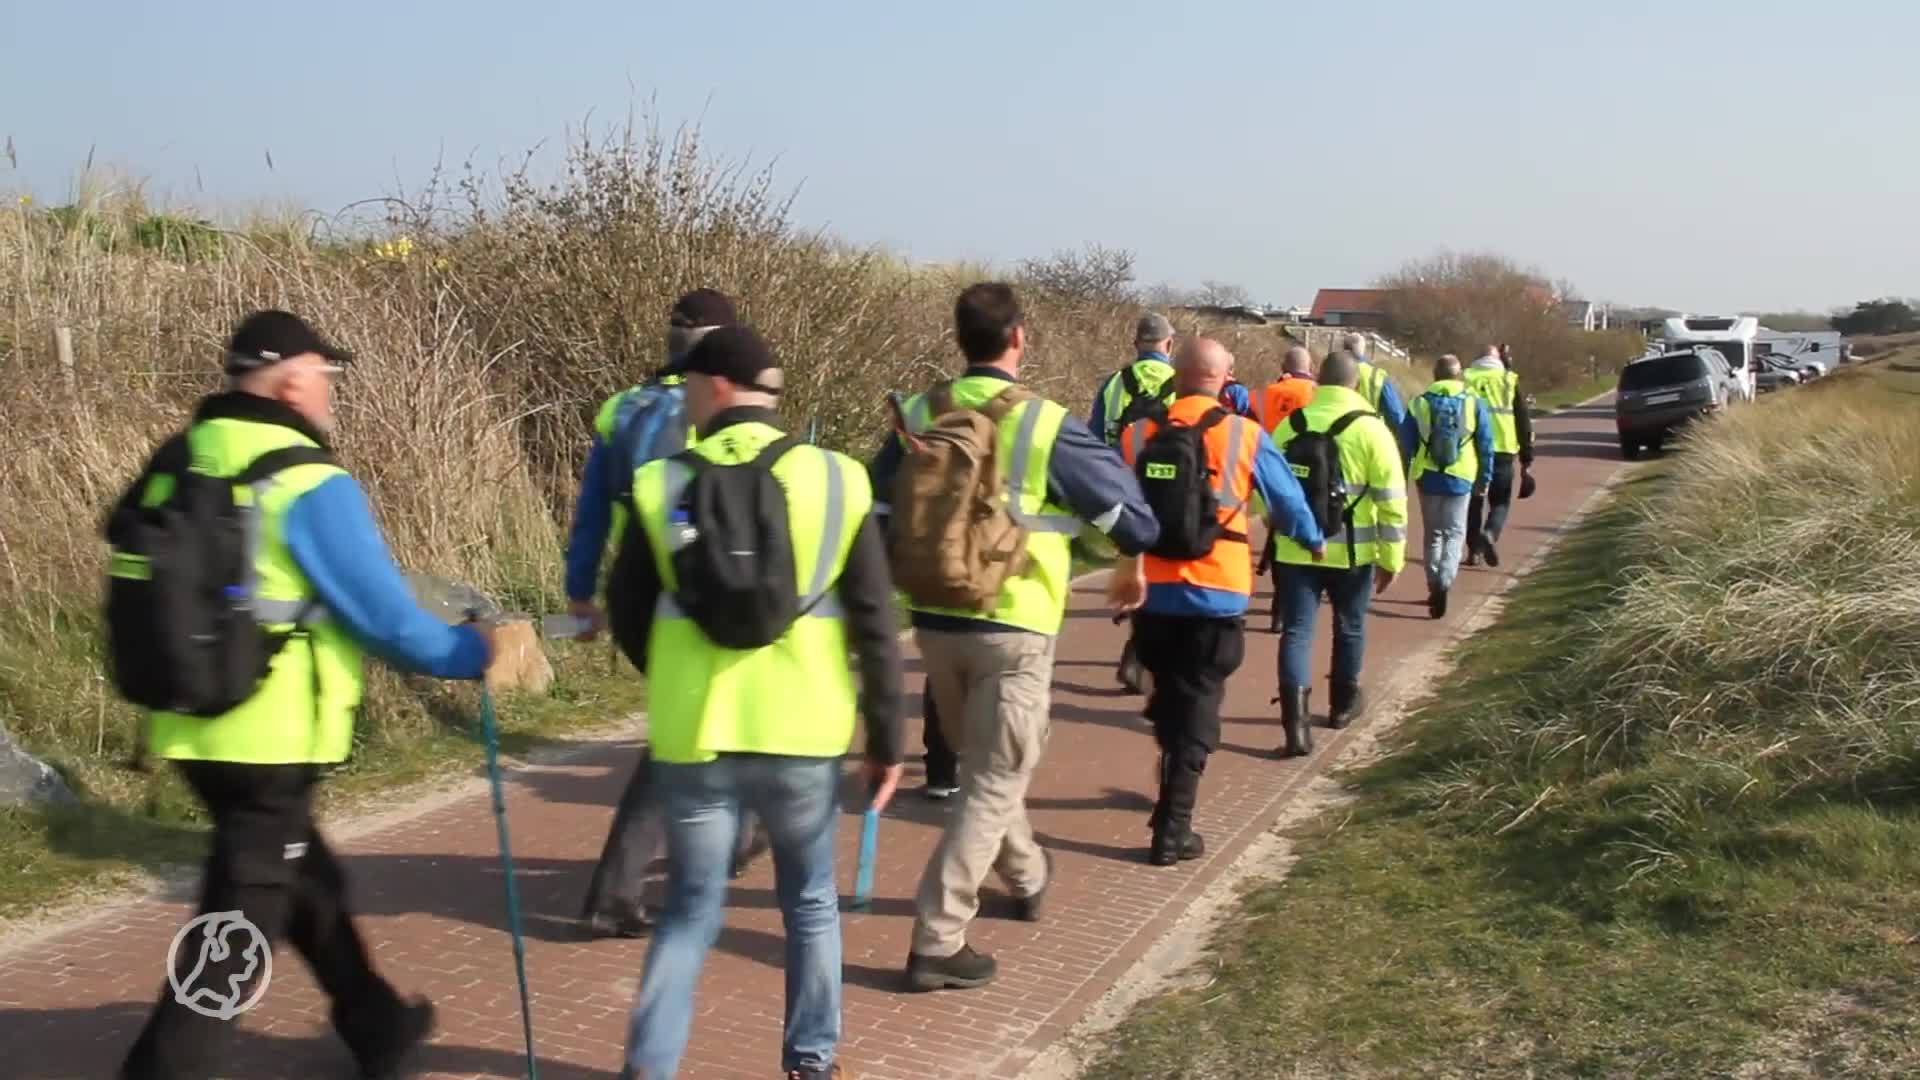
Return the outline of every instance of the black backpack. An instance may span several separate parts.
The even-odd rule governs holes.
[[[773,644],[821,598],[815,597],[801,607],[785,490],[771,471],[774,463],[802,440],[786,435],[768,444],[751,461],[724,465],[688,449],[671,458],[691,468],[694,474],[669,514],[667,534],[679,608],[716,644],[735,650],[752,650]]]
[[[257,504],[236,501],[235,486],[256,485],[290,466],[334,462],[328,451],[312,446],[294,446],[266,452],[233,478],[210,476],[190,469],[190,454],[184,433],[164,442],[112,511],[102,532],[112,548],[105,595],[105,634],[111,679],[120,696],[139,707],[202,717],[218,717],[252,697],[269,672],[272,661],[316,605],[311,599],[296,615],[291,631],[268,632],[255,612],[252,593],[256,577],[251,540],[257,535]],[[141,506],[150,481],[162,475],[173,477],[171,490],[154,506]]]
[[[1152,395],[1145,394],[1132,365],[1128,365],[1119,373],[1130,400],[1116,421],[1116,431],[1123,431],[1138,419],[1149,418],[1164,421],[1171,403],[1176,395],[1175,380],[1170,377],[1162,383],[1157,393]]]
[[[1325,432],[1312,432],[1307,425],[1305,409],[1289,413],[1288,421],[1296,436],[1285,445],[1285,455],[1291,470],[1303,487],[1308,505],[1324,535],[1331,541],[1343,530],[1348,530],[1349,562],[1352,558],[1354,543],[1351,534],[1352,510],[1359,496],[1350,490],[1341,466],[1337,438],[1354,421],[1364,416],[1376,415],[1369,410],[1357,409],[1338,417]]]
[[[1204,558],[1220,540],[1247,541],[1246,533],[1226,529],[1219,517],[1220,504],[1216,495],[1205,442],[1205,432],[1229,417],[1226,410],[1215,405],[1194,424],[1164,421],[1136,455],[1135,471],[1161,530],[1158,539],[1148,551],[1156,556],[1183,560]]]

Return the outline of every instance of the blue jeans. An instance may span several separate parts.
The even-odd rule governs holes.
[[[1454,584],[1462,558],[1467,529],[1467,520],[1470,494],[1450,495],[1421,492],[1419,496],[1424,537],[1424,562],[1429,590],[1446,591]]]
[[[674,1076],[691,1028],[695,987],[707,953],[718,935],[737,827],[743,806],[757,814],[768,830],[786,939],[785,976],[786,1006],[781,1069],[827,1069],[833,1061],[841,1026],[841,927],[834,864],[840,759],[727,753],[714,762],[698,764],[653,763],[653,781],[665,819],[669,863],[666,906],[653,933],[629,1028],[627,1059],[638,1075],[661,1080]]]
[[[1364,625],[1374,583],[1374,567],[1370,564],[1350,569],[1286,563],[1278,565],[1277,587],[1284,614],[1279,662],[1281,687],[1306,687],[1310,685],[1313,636],[1321,597],[1324,593],[1331,601],[1334,618],[1332,680],[1335,685],[1358,683],[1364,647]]]

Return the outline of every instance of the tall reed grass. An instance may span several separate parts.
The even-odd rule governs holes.
[[[698,285],[725,289],[775,345],[787,371],[786,419],[817,424],[823,442],[864,458],[878,444],[887,389],[916,390],[959,367],[948,324],[954,294],[994,267],[918,266],[796,227],[770,173],[747,173],[704,152],[696,130],[671,135],[633,125],[571,144],[561,175],[440,176],[409,200],[387,202],[386,220],[366,236],[337,236],[295,217],[222,230],[192,215],[155,215],[135,193],[106,193],[52,212],[21,204],[0,209],[0,518],[0,720],[31,747],[70,768],[123,755],[133,726],[103,678],[95,637],[103,558],[98,518],[155,444],[185,421],[196,398],[219,387],[218,358],[231,324],[249,309],[277,305],[303,314],[361,357],[340,388],[338,448],[371,497],[394,551],[407,568],[458,577],[533,611],[559,605],[559,551],[596,407],[608,395],[636,382],[664,357],[666,311],[679,294]],[[1101,378],[1128,357],[1140,299],[1123,282],[1094,289],[1063,287],[1058,275],[1024,282],[1032,335],[1027,378],[1083,415]],[[361,725],[363,740],[405,740],[427,730],[417,693],[383,677]],[[1268,327],[1212,327],[1237,354],[1244,381],[1270,378],[1286,341]],[[65,370],[54,360],[55,329],[71,328],[74,364]]]

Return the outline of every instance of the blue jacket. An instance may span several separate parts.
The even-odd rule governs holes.
[[[1494,428],[1492,412],[1484,399],[1469,393],[1468,398],[1477,409],[1477,422],[1474,439],[1477,457],[1478,479],[1471,484],[1460,478],[1432,468],[1421,475],[1417,482],[1418,490],[1427,494],[1456,496],[1470,494],[1476,488],[1484,489],[1490,482],[1494,458]],[[1418,421],[1410,410],[1404,412],[1402,421],[1397,426],[1403,457],[1410,465],[1421,442]]]
[[[1277,444],[1262,431],[1253,468],[1253,487],[1267,506],[1269,522],[1280,528],[1283,533],[1310,550],[1323,546],[1326,540],[1308,505],[1303,488]],[[1208,617],[1231,617],[1245,614],[1251,596],[1234,590],[1215,589],[1183,582],[1151,583],[1141,609],[1155,614]]]
[[[611,472],[616,466],[611,448],[596,430],[585,465],[564,555],[566,594],[571,601],[588,601],[593,598],[604,551],[612,526]],[[674,357],[662,371],[662,375],[677,370],[680,357]],[[669,392],[682,393],[680,387],[669,387]]]
[[[488,659],[485,641],[473,627],[447,624],[420,606],[384,542],[360,485],[344,473],[326,480],[297,498],[286,512],[283,529],[288,550],[330,614],[365,651],[404,671],[449,679],[476,679],[484,675]]]
[[[1095,523],[1125,555],[1142,553],[1158,539],[1159,526],[1135,476],[1117,450],[1108,446],[1085,424],[1069,413],[1063,420],[1048,460],[1048,499],[1086,522]],[[868,467],[876,499],[875,514],[885,515],[889,509],[885,502],[904,452],[899,439],[889,435]],[[916,612],[911,613],[915,628],[955,631],[1015,631],[1021,629],[980,619]],[[1011,376],[996,367],[972,366],[964,374],[1011,380]]]
[[[1395,383],[1389,378],[1383,382],[1379,411],[1388,424],[1390,430],[1397,431],[1401,430],[1408,417],[1407,409],[1399,394]]]
[[[1222,406],[1242,417],[1251,417],[1255,415],[1249,390],[1245,385],[1236,381],[1225,384],[1219,399]]]

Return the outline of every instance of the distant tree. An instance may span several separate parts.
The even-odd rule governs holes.
[[[1061,249],[1045,257],[1022,260],[1017,269],[1018,281],[1029,289],[1069,302],[1131,303],[1138,299],[1134,285],[1134,253],[1091,243],[1080,250]]]
[[[1574,286],[1562,280],[1558,287],[1545,275],[1498,253],[1443,253],[1411,261],[1376,282],[1388,294],[1384,304],[1392,335],[1416,354],[1429,356],[1452,351],[1468,359],[1481,355],[1489,344],[1511,345],[1517,369],[1536,386],[1568,383],[1614,366],[1636,349],[1640,335],[1631,331],[1590,333],[1570,324],[1557,305]]]
[[[1893,334],[1920,331],[1920,303],[1891,298],[1857,302],[1852,312],[1834,317],[1830,320],[1831,328],[1849,336]]]
[[[1760,323],[1770,329],[1791,332],[1830,330],[1831,316],[1813,312],[1795,311],[1793,312],[1771,312],[1758,316]]]
[[[1228,307],[1247,305],[1251,303],[1251,295],[1244,287],[1230,283],[1209,279],[1203,281],[1195,296],[1195,302],[1203,306]]]

